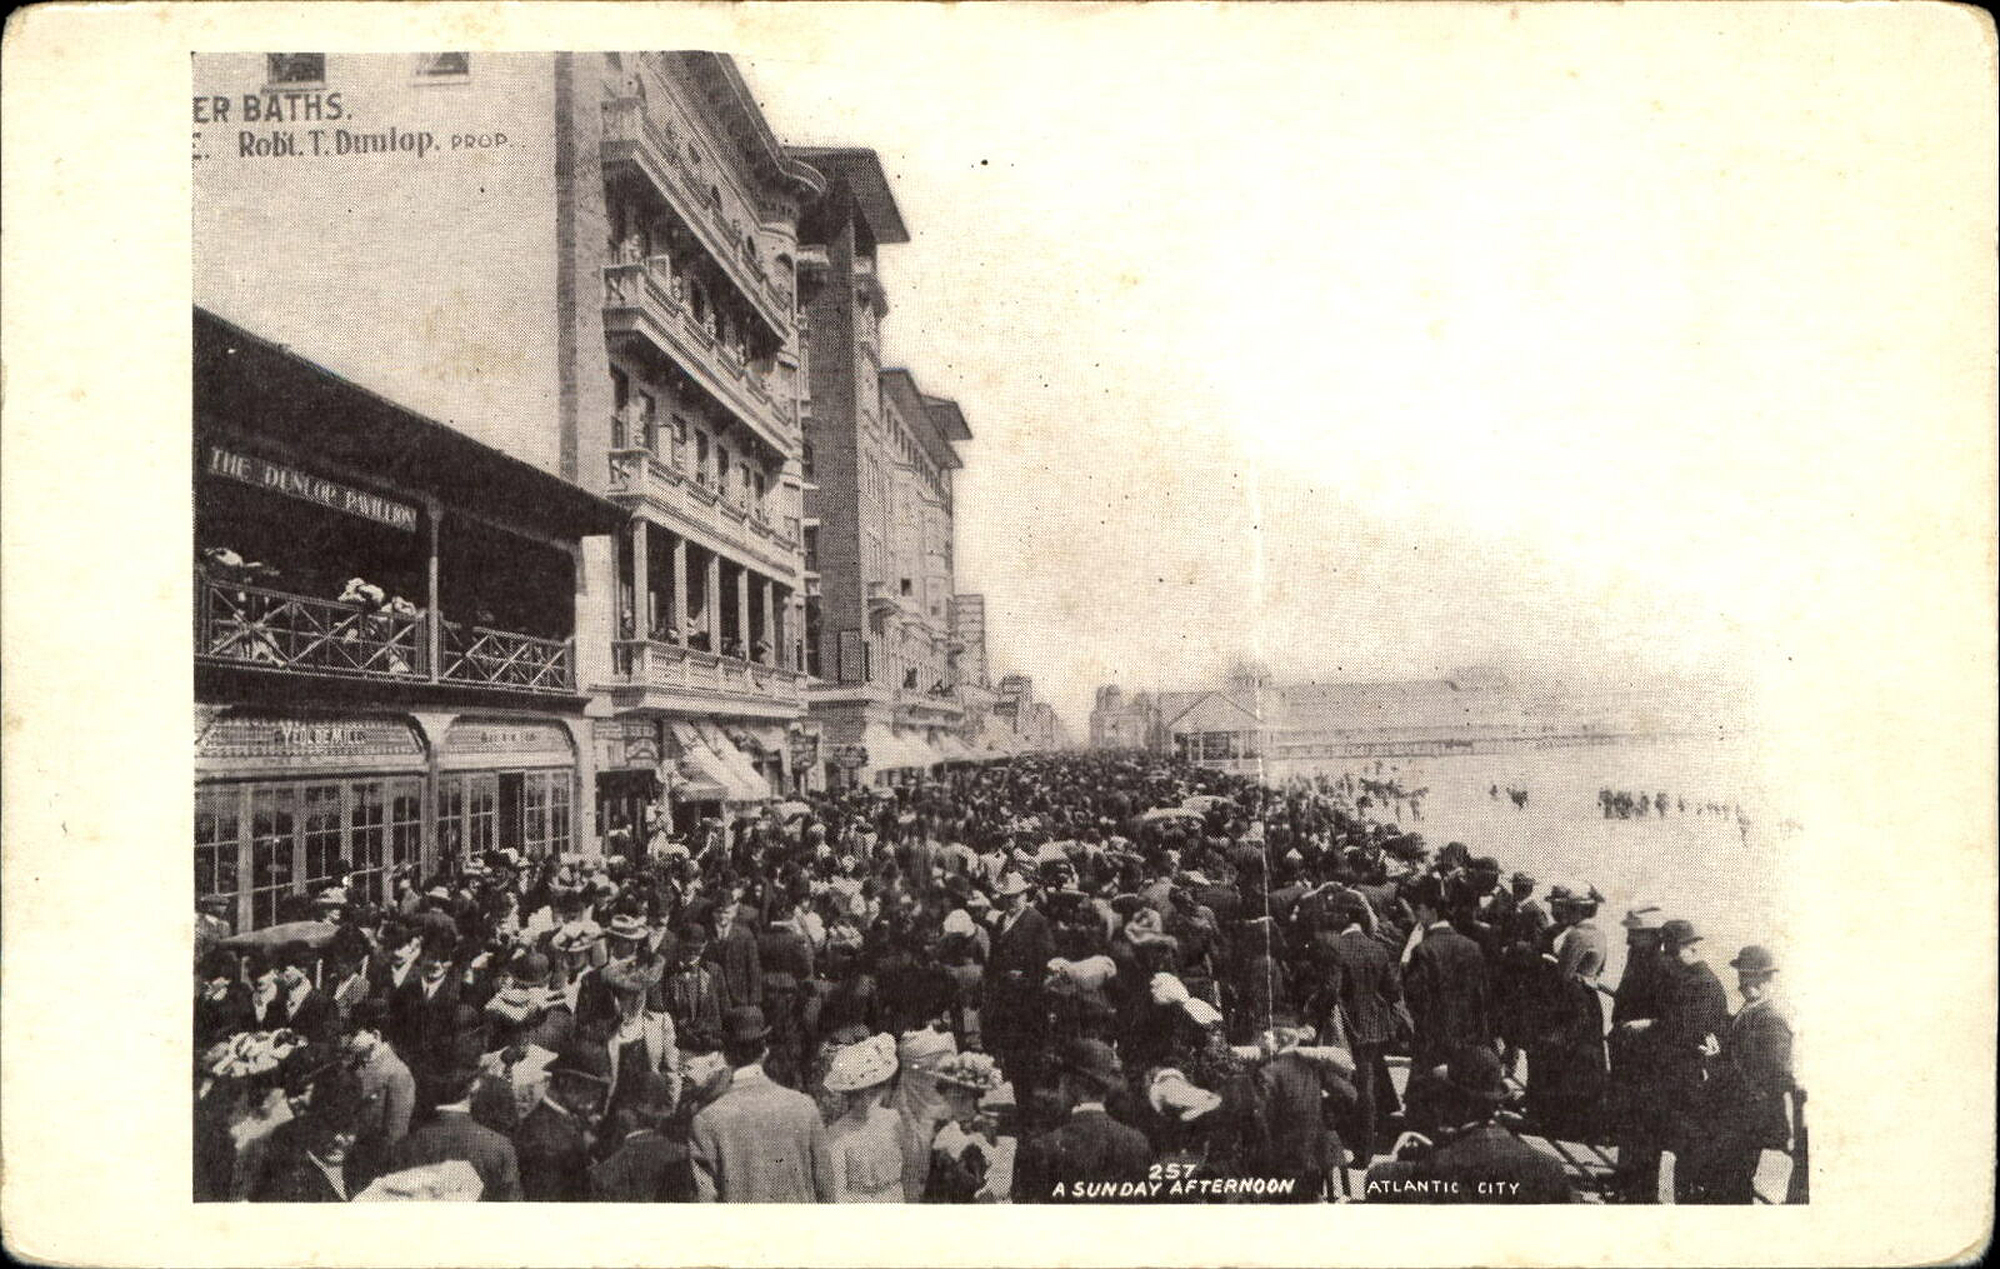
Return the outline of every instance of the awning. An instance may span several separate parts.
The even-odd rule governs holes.
[[[879,724],[871,724],[864,728],[863,743],[868,752],[868,767],[877,770],[889,770],[906,768],[925,769],[940,760],[928,746],[912,738],[898,735],[888,728]]]
[[[724,727],[724,732],[737,747],[769,756],[779,755],[785,752],[787,745],[786,733],[782,727],[772,724],[752,725],[747,723]]]
[[[943,761],[952,762],[970,761],[975,755],[955,732],[945,732],[938,735],[936,747]]]
[[[675,762],[676,780],[671,795],[677,803],[730,800],[729,791],[723,786],[706,777],[692,759],[684,758]]]
[[[687,763],[692,764],[701,779],[721,789],[721,801],[759,801],[770,797],[768,786],[761,780],[749,781],[729,759],[728,754],[742,755],[711,729],[706,730],[727,748],[727,753],[717,748],[703,733],[706,725],[670,719],[669,728]]]
[[[747,754],[732,741],[723,728],[698,720],[696,729],[720,760],[731,776],[730,784],[737,792],[738,800],[754,802],[768,800],[773,796],[768,779],[760,772]]]

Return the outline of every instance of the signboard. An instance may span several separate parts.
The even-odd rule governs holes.
[[[212,445],[208,447],[207,472],[280,494],[372,520],[406,532],[416,532],[418,514],[416,508],[286,466]]]
[[[794,772],[807,771],[817,766],[820,746],[820,737],[815,734],[800,732],[792,732],[789,737],[791,768]],[[865,765],[865,755],[860,765]]]
[[[636,769],[654,771],[661,762],[661,751],[657,721],[649,718],[596,720],[592,730],[600,770]]]
[[[195,747],[197,769],[219,773],[276,770],[371,769],[404,769],[422,767],[426,753],[411,723],[397,718],[356,718],[290,717],[256,714],[223,714],[198,725]]]
[[[440,766],[452,770],[560,766],[573,765],[574,757],[567,730],[557,723],[520,720],[472,720],[455,722],[445,737]]]
[[[868,763],[869,757],[866,745],[837,745],[832,752],[833,760],[836,765],[847,770],[855,770],[865,767]]]

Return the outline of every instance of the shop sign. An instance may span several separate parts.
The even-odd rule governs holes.
[[[314,763],[326,761],[374,758],[421,759],[423,748],[410,723],[393,719],[333,719],[283,718],[249,715],[224,715],[213,719],[197,733],[196,748],[197,761],[248,761]]]
[[[856,744],[836,746],[833,750],[833,762],[844,770],[857,770],[868,765],[869,756],[867,746]]]
[[[443,748],[444,761],[456,769],[473,765],[569,765],[573,760],[568,733],[559,724],[527,721],[488,720],[455,722],[447,734]]]
[[[595,721],[593,734],[600,770],[634,769],[655,770],[662,759],[657,723],[651,719],[611,719]]]
[[[794,771],[809,770],[817,766],[821,738],[815,734],[794,732],[789,735],[791,766]],[[861,765],[865,765],[865,757]]]
[[[206,469],[212,474],[381,523],[406,532],[416,532],[418,511],[413,507],[284,465],[209,445]]]

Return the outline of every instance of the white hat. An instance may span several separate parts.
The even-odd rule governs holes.
[[[1218,1107],[1222,1101],[1221,1096],[1191,1084],[1182,1071],[1175,1068],[1162,1068],[1152,1074],[1147,1086],[1147,1099],[1156,1113],[1172,1117],[1185,1124]]]
[[[836,1053],[824,1081],[824,1086],[828,1092],[848,1092],[877,1087],[894,1077],[898,1069],[897,1042],[888,1034],[877,1034],[864,1041],[840,1049]]]
[[[1222,1021],[1222,1014],[1206,1001],[1200,998],[1191,996],[1180,1003],[1183,1010],[1197,1025],[1204,1028],[1216,1025]]]
[[[940,928],[940,933],[945,936],[956,935],[973,936],[976,932],[976,926],[964,908],[954,910],[944,918]]]
[[[1026,893],[1032,886],[1018,873],[1010,871],[1002,876],[995,887],[995,896],[1006,897]]]

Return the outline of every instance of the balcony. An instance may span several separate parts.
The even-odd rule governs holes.
[[[613,642],[614,693],[633,696],[629,704],[644,704],[643,696],[657,692],[667,698],[656,703],[667,704],[693,697],[707,704],[725,704],[775,716],[791,716],[804,708],[806,676],[801,672],[690,649],[677,644],[648,640],[622,640]]]
[[[658,354],[682,368],[778,455],[794,452],[793,419],[773,401],[766,387],[760,391],[745,381],[763,377],[745,365],[733,350],[720,346],[716,337],[674,293],[670,275],[663,280],[659,267],[642,261],[604,266],[604,323],[607,337],[639,338],[652,346]]]
[[[607,496],[630,507],[636,505],[654,511],[656,521],[740,562],[749,561],[788,585],[799,570],[798,541],[780,539],[771,531],[759,532],[759,517],[723,499],[713,487],[640,446],[610,451]]]
[[[625,96],[604,103],[601,160],[607,171],[622,165],[636,169],[692,231],[760,319],[766,322],[781,342],[789,342],[792,306],[769,277],[744,259],[741,246],[747,227],[709,200],[708,184],[697,176],[673,141],[645,116],[643,100]]]
[[[205,664],[283,673],[407,683],[440,683],[542,694],[575,694],[573,642],[447,622],[440,624],[440,667],[428,666],[430,619],[427,615],[325,600],[197,574],[195,658]]]

